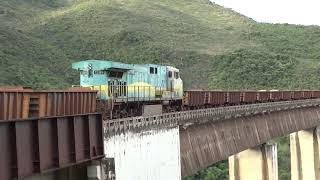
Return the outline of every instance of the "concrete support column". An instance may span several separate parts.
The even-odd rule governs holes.
[[[23,180],[56,180],[57,178],[55,174],[56,173],[49,172],[51,173],[42,174],[29,177],[28,177]]]
[[[102,170],[101,165],[92,164],[94,165],[89,165],[87,168],[87,172],[88,180],[102,180]]]
[[[162,114],[163,109],[162,108],[162,104],[158,105],[143,105],[142,114],[142,116],[144,116],[157,115]]]
[[[72,166],[54,171],[42,174],[40,174],[25,178],[24,180],[87,180],[86,171],[85,172],[86,167],[87,166],[83,164],[83,165]]]
[[[277,152],[277,144],[265,144],[255,148],[249,149],[229,157],[229,179],[232,180],[278,180],[278,175]]]
[[[320,130],[318,126],[316,129],[309,130],[305,130],[297,132],[290,134],[290,140],[291,162],[291,179],[294,180],[320,180],[319,171],[320,173],[319,166],[319,138]]]
[[[75,179],[80,180],[84,180],[85,177],[86,179],[86,165],[84,164],[80,164],[82,165],[73,166],[59,170],[55,172],[57,180],[73,180]]]
[[[104,171],[108,175],[107,179],[109,179],[124,180],[181,180],[181,168],[180,145],[179,127],[173,127],[175,128],[159,129],[148,129],[135,132],[133,131],[129,131],[125,133],[113,135],[113,136],[105,138],[104,143],[105,148]]]

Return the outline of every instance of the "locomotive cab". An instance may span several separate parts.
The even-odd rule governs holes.
[[[117,98],[125,98],[127,95],[128,88],[127,83],[127,78],[126,80],[128,70],[124,69],[115,69],[111,68],[107,70],[107,83],[109,88],[108,92],[108,96],[110,97]]]
[[[131,68],[131,66],[125,64],[117,63],[116,64],[111,61],[109,61],[87,60],[89,61],[84,61],[78,62],[73,64],[73,68],[78,70],[80,73],[80,86],[85,87],[90,87],[91,89],[98,90],[98,98],[106,100],[114,97],[118,98],[122,98],[127,96],[127,73]]]
[[[167,90],[171,93],[169,94],[171,99],[181,99],[181,98],[183,95],[183,85],[182,81],[180,77],[180,73],[178,69],[170,66],[167,66]]]

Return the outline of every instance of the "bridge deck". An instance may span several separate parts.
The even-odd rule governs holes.
[[[320,106],[320,99],[308,99],[306,100],[285,101],[277,102],[264,103],[245,105],[232,106],[213,108],[203,109],[187,111],[176,112],[150,116],[140,117],[135,117],[119,119],[110,120],[104,122],[104,128],[106,134],[120,133],[129,130],[131,130],[151,127],[154,126],[174,126],[181,125],[186,126],[191,125],[195,123],[202,123],[218,121],[231,118],[245,116],[249,116],[257,114],[261,114],[298,108]]]

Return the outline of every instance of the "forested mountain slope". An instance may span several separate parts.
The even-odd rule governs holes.
[[[176,66],[182,70],[185,83],[188,88],[237,89],[251,89],[320,88],[319,60],[320,56],[320,28],[286,25],[259,24],[248,18],[204,0],[178,0],[174,1],[168,0],[151,1],[147,0],[13,0],[0,0],[0,84],[23,85],[46,88],[71,86],[78,83],[77,73],[71,70],[70,63],[80,60],[89,59],[110,59],[130,63],[156,63],[172,65]]]

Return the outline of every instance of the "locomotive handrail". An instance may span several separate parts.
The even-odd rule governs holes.
[[[109,85],[105,87],[104,86],[106,85],[98,85],[96,86],[85,86],[88,88],[99,91],[97,96],[99,100],[100,99],[107,98],[113,102],[127,102],[131,101],[135,102],[140,101],[145,101],[164,100],[172,100],[178,98],[174,96],[169,97],[164,95],[165,92],[169,92],[169,90],[160,86],[142,85]]]
[[[277,102],[273,102],[253,104],[222,107],[202,109],[167,113],[158,115],[146,116],[134,117],[104,121],[104,125],[106,133],[118,133],[130,130],[161,125],[170,126],[184,125],[192,123],[204,123],[210,121],[218,121],[238,117],[248,116],[286,110],[306,107],[319,106],[320,104],[320,99],[308,99],[304,100],[285,101]]]

